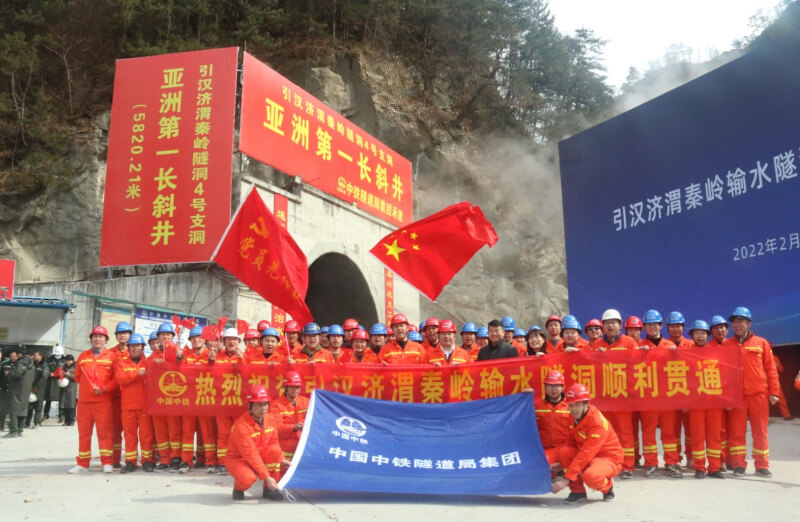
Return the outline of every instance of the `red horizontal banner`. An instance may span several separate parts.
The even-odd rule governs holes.
[[[248,53],[244,53],[242,103],[239,148],[245,154],[289,174],[301,176],[303,181],[393,224],[401,225],[412,221],[412,178],[410,162],[323,103]]]
[[[151,415],[236,415],[243,407],[249,384],[264,384],[275,397],[282,387],[283,377],[288,369],[299,371],[305,384],[300,393],[307,394],[318,388],[364,397],[407,402],[436,403],[483,399],[516,393],[532,387],[539,396],[544,393],[543,377],[554,368],[565,374],[567,386],[577,381],[587,386],[597,407],[604,411],[637,411],[699,408],[736,407],[742,403],[742,381],[738,349],[705,348],[701,350],[682,350],[674,352],[588,352],[553,354],[541,358],[527,357],[443,367],[427,366],[341,365],[336,364],[245,366],[241,371],[208,367],[151,365],[146,382],[146,411]]]
[[[117,61],[112,107],[99,266],[115,266],[208,261],[230,220],[231,172],[238,55],[238,48],[225,48],[121,60]]]

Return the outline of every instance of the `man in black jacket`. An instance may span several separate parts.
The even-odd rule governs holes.
[[[489,342],[486,346],[482,347],[478,353],[477,361],[481,361],[506,358],[517,357],[518,353],[516,349],[503,340],[504,332],[503,323],[499,320],[495,319],[488,323],[488,328]]]
[[[9,369],[4,369],[5,376],[8,382],[8,391],[10,400],[8,413],[10,417],[9,432],[4,438],[22,437],[24,422],[28,411],[29,397],[32,389],[35,374],[33,361],[29,356],[22,354],[18,348],[12,348],[10,355],[12,363]]]

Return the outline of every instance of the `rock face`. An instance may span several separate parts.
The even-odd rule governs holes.
[[[501,238],[493,249],[483,248],[446,288],[438,302],[459,317],[481,323],[510,314],[525,328],[552,313],[567,313],[566,271],[560,185],[554,151],[515,139],[471,135],[463,127],[452,124],[458,118],[449,91],[450,80],[440,73],[425,82],[421,71],[396,56],[373,54],[343,55],[322,64],[297,62],[274,65],[279,71],[410,160],[414,169],[415,218],[423,217],[452,203],[467,200],[481,207]],[[71,191],[48,191],[26,201],[10,201],[0,196],[0,254],[18,260],[17,277],[18,282],[56,281],[93,279],[104,273],[97,266],[99,247],[109,117],[107,113],[97,116],[93,130],[84,142],[76,143],[69,159],[84,166],[84,173],[76,180]],[[422,316],[449,316],[421,296]],[[251,160],[247,170],[259,170]]]

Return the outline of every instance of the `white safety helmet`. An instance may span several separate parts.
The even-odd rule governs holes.
[[[58,380],[58,386],[61,388],[66,388],[69,384],[69,380],[65,377],[63,377]]]
[[[607,309],[602,315],[601,319],[603,321],[615,319],[622,322],[622,318],[619,311],[615,309]]]
[[[52,355],[58,358],[59,357],[63,357],[65,353],[64,347],[61,345],[57,345],[53,348],[52,353]]]
[[[32,403],[37,402],[38,398],[36,394],[32,392],[31,392],[28,399],[29,403]]]
[[[239,339],[239,335],[238,332],[236,328],[226,328],[223,333],[223,338],[229,338],[227,337],[235,338]]]

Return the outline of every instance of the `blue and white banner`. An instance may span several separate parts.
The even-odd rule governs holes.
[[[550,470],[538,435],[531,394],[517,394],[492,399],[443,404],[413,404],[362,398],[316,389],[312,395],[304,430],[290,469],[280,482],[280,488],[396,493],[437,494],[524,495],[548,493],[551,489]]]

